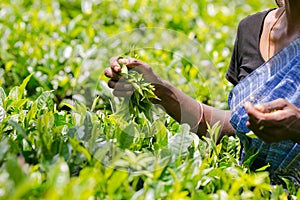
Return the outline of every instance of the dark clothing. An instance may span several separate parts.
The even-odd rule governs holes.
[[[227,72],[226,77],[234,86],[241,80],[265,62],[260,52],[259,43],[260,45],[260,39],[262,32],[263,28],[264,20],[267,14],[273,9],[261,12],[249,16],[242,20],[239,24],[237,32],[237,35],[231,60],[229,68]]]

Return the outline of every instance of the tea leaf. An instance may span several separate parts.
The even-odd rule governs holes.
[[[170,138],[169,137],[168,146],[172,153],[173,154],[176,156],[181,156],[187,153],[188,151],[188,147],[192,144],[193,138],[190,134],[189,136],[189,127],[187,124],[183,124],[180,128],[179,132],[175,135]]]
[[[6,118],[6,112],[2,106],[0,106],[0,123],[4,121],[3,120]]]

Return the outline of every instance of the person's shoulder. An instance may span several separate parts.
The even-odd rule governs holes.
[[[244,27],[244,26],[248,27],[257,26],[257,25],[262,23],[265,18],[270,11],[275,10],[273,9],[269,9],[267,10],[266,10],[253,14],[250,15],[241,20],[239,24],[239,27]]]

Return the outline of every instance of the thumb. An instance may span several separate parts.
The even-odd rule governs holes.
[[[140,61],[136,60],[138,59],[132,58],[121,58],[117,61],[121,64],[125,64],[128,68],[133,68],[140,64]]]
[[[133,69],[138,72],[141,73],[147,73],[150,68],[150,66],[148,64],[141,61],[137,59],[133,58],[121,58],[117,61],[121,64],[125,64],[129,69]]]

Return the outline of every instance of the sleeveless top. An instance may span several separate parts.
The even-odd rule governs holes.
[[[272,10],[263,11],[247,17],[240,22],[238,27],[236,40],[235,42],[232,56],[228,71],[227,72],[226,77],[234,86],[241,80],[265,62],[260,52],[259,45],[263,27],[264,20],[268,13],[274,9],[270,9]]]

